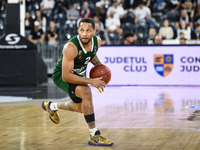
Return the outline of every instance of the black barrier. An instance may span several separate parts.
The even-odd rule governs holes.
[[[42,83],[47,82],[47,67],[44,63],[42,59],[37,51],[37,46],[19,34],[20,32],[20,23],[19,10],[20,12],[19,4],[7,4],[6,19],[6,34],[3,35],[0,39],[0,86],[5,85],[37,85]]]
[[[10,4],[6,4],[6,20],[5,33],[15,33],[20,34],[20,7],[19,3],[15,4],[9,3]]]
[[[18,51],[14,50],[0,50],[0,85],[35,85],[40,84],[44,82],[47,82],[47,68],[37,51],[33,50],[22,50]]]

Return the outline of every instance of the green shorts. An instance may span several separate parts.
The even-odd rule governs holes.
[[[60,71],[56,71],[58,72],[53,72],[52,78],[55,85],[61,89],[65,92],[67,93],[74,103],[81,103],[82,101],[82,99],[81,98],[76,96],[75,93],[75,91],[76,87],[80,84],[74,84],[66,82],[65,83],[62,79],[62,72]]]

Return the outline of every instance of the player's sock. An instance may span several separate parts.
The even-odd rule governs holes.
[[[51,103],[50,106],[50,110],[54,111],[58,110],[57,103]]]
[[[97,131],[97,128],[96,127],[92,129],[89,129],[90,135],[93,136],[94,136],[96,131]]]

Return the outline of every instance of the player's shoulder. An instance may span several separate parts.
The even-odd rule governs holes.
[[[77,52],[77,48],[75,44],[72,42],[67,42],[63,47],[63,53],[69,52],[76,53]]]
[[[71,41],[67,42],[64,46],[64,49],[71,49],[69,48],[73,49],[76,48],[76,45],[72,42]]]
[[[95,36],[97,37],[98,45],[98,49],[101,45],[101,38],[99,36]]]

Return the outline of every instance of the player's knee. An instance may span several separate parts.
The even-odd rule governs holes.
[[[91,99],[92,98],[91,89],[90,90],[89,86],[81,86],[75,90],[78,90],[76,91],[76,95],[82,98],[83,99]]]
[[[91,99],[92,96],[90,88],[84,88],[82,92],[83,92],[83,96],[82,94],[83,99],[89,99],[87,100]]]
[[[84,86],[82,93],[83,91],[84,95],[86,94],[87,95],[91,95],[91,90],[87,85],[85,88]]]

